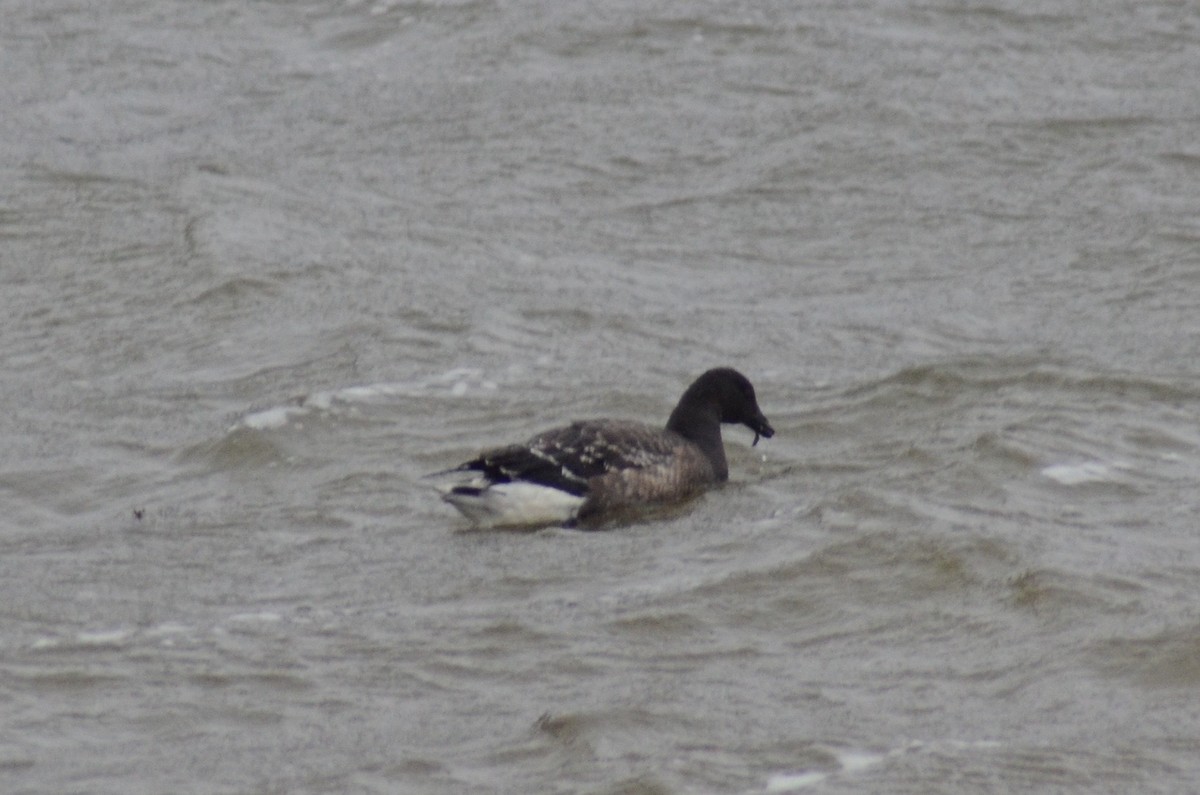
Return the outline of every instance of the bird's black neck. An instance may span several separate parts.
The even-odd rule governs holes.
[[[685,401],[680,403],[671,414],[666,427],[698,446],[709,460],[718,481],[725,481],[728,476],[728,468],[721,435],[721,415],[718,407],[714,405],[693,404]]]

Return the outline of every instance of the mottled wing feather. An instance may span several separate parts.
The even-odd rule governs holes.
[[[640,469],[669,462],[683,440],[676,435],[641,423],[608,420],[578,422],[544,433],[531,440],[530,447],[538,450],[569,467],[574,475],[587,479],[599,476],[615,470]]]
[[[478,471],[494,482],[527,481],[560,489],[576,495],[586,495],[591,479],[617,471],[666,467],[687,443],[676,435],[641,423],[601,420],[580,422],[539,434],[524,445],[515,445],[488,451],[464,465],[461,469]]]
[[[512,445],[507,447],[486,451],[476,458],[462,465],[459,469],[481,472],[487,480],[493,483],[506,483],[516,481],[524,481],[553,487],[578,496],[585,494],[587,489],[587,480],[578,477],[542,451],[526,445]]]

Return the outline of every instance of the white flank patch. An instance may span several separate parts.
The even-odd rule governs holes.
[[[491,485],[477,495],[457,493],[443,489],[443,498],[476,524],[499,526],[526,526],[562,523],[574,517],[584,498],[551,487],[523,482],[514,482]]]

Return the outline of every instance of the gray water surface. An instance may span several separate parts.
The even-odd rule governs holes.
[[[176,2],[0,3],[0,501],[0,791],[15,793],[368,793],[1193,792],[1200,784],[1200,134],[1200,10],[1188,3],[898,3]],[[778,435],[752,449],[745,429],[726,430],[732,482],[677,510],[600,531],[472,532],[420,476],[569,419],[606,415],[661,423],[695,374],[724,363],[748,374]]]

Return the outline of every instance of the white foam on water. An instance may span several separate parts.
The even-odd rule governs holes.
[[[892,758],[909,754],[932,753],[959,753],[993,749],[1001,747],[1000,743],[988,740],[974,741],[948,740],[930,742],[914,741],[904,746],[881,753],[825,748],[838,761],[838,769],[826,771],[814,770],[797,770],[772,775],[768,778],[764,792],[769,793],[780,793],[793,792],[811,787],[833,778],[857,774],[883,763]]]
[[[186,625],[175,622],[165,622],[145,631],[146,636],[151,637],[161,637],[188,634],[193,632],[193,628]]]
[[[771,793],[790,792],[817,784],[828,778],[828,773],[815,772],[792,773],[778,774],[773,776],[768,780],[765,791]]]
[[[903,751],[895,751],[883,754],[866,752],[828,749],[835,757],[840,769],[832,771],[815,771],[803,770],[776,774],[769,777],[765,789],[766,793],[778,793],[793,792],[819,784],[832,776],[858,773],[882,762],[890,756]]]
[[[234,430],[241,427],[262,431],[277,429],[285,426],[292,417],[304,413],[304,408],[300,406],[280,406],[251,413],[244,417],[229,430]]]
[[[352,386],[334,390],[323,390],[305,396],[296,402],[251,412],[240,419],[228,429],[232,431],[243,428],[259,431],[277,430],[300,418],[314,413],[334,411],[340,405],[376,403],[399,397],[449,396],[458,398],[498,390],[497,382],[486,377],[483,370],[476,368],[455,368],[443,373],[410,382],[390,382]]]
[[[272,623],[282,621],[282,615],[273,612],[263,611],[265,612],[247,613],[236,614],[229,617],[227,621],[240,623],[251,622]]]
[[[887,755],[870,753],[854,752],[842,752],[839,756],[839,761],[842,766],[843,771],[852,773],[859,772],[880,763],[886,759]]]
[[[1095,483],[1117,482],[1117,477],[1114,471],[1116,466],[1095,461],[1090,462],[1053,464],[1042,469],[1041,474],[1045,477],[1063,485],[1071,486]]]
[[[127,629],[117,629],[113,630],[105,630],[86,632],[81,632],[76,635],[76,642],[82,645],[87,645],[104,646],[118,644],[128,639],[133,634],[131,630]]]

